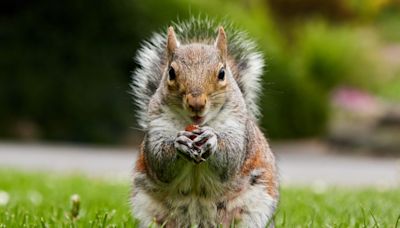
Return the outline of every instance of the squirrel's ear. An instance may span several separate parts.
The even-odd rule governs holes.
[[[179,42],[177,41],[176,36],[174,30],[172,26],[171,25],[168,29],[167,42],[167,46],[168,60],[171,61],[173,53],[174,53],[176,48],[179,46]]]
[[[223,61],[225,61],[227,56],[227,41],[226,34],[223,27],[221,25],[218,29],[218,34],[217,38],[215,42],[215,47],[219,50]]]

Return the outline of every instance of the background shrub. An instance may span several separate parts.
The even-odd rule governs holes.
[[[60,140],[65,141],[107,143],[120,143],[131,139],[134,126],[134,109],[129,93],[130,73],[135,67],[132,58],[143,39],[148,38],[153,31],[159,31],[178,18],[183,20],[191,15],[201,15],[230,21],[247,31],[256,41],[266,57],[267,63],[263,80],[264,90],[260,103],[263,113],[262,126],[271,138],[292,138],[318,136],[324,133],[329,117],[329,92],[337,86],[344,84],[371,90],[380,72],[375,66],[380,64],[369,58],[376,52],[368,39],[352,25],[342,21],[355,21],[357,11],[342,2],[330,2],[335,6],[325,13],[326,3],[305,0],[303,8],[305,13],[312,2],[314,8],[312,16],[300,13],[302,19],[286,18],[287,13],[278,1],[241,1],[186,1],[182,0],[164,1],[144,1],[126,0],[112,1],[76,0],[57,2],[46,0],[33,1],[21,0],[7,3],[1,8],[0,33],[0,137],[5,138]],[[368,17],[373,18],[384,10],[384,6],[374,8]]]

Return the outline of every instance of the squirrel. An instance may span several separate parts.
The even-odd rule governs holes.
[[[192,18],[191,20],[176,23],[168,28],[167,34],[156,33],[142,45],[135,58],[139,66],[133,73],[131,86],[138,110],[138,122],[145,133],[134,168],[132,197],[131,201],[133,216],[139,221],[141,228],[152,225],[170,227],[220,227],[229,227],[233,224],[239,227],[265,227],[273,224],[272,220],[279,198],[278,182],[274,156],[265,137],[257,125],[257,119],[260,113],[257,104],[258,95],[261,89],[261,79],[264,63],[262,55],[257,51],[255,43],[249,39],[245,33],[237,30],[230,25],[221,26],[210,20]]]

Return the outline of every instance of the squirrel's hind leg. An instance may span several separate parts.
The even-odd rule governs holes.
[[[272,221],[276,206],[277,200],[270,196],[262,184],[252,186],[246,191],[229,203],[230,210],[236,208],[240,208],[240,214],[237,215],[237,222],[235,227],[257,227],[263,228],[269,225],[269,227],[274,227],[273,221]]]
[[[162,204],[156,201],[151,197],[147,193],[141,189],[135,189],[131,202],[132,202],[132,207],[133,217],[140,221],[139,227],[143,228],[146,227],[150,227],[154,226],[158,227],[164,224],[166,218],[168,214],[168,212]]]

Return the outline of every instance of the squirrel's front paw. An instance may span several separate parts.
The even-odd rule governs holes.
[[[217,135],[214,130],[213,128],[207,127],[202,127],[200,128],[195,130],[192,132],[199,135],[193,140],[193,144],[195,148],[199,150],[199,154],[200,158],[204,160],[211,156],[214,152],[216,152],[218,144]]]
[[[198,150],[194,147],[193,142],[190,138],[192,134],[191,132],[185,131],[180,131],[177,136],[174,142],[174,146],[178,153],[180,155],[186,159],[190,161],[193,161],[197,163],[198,154]]]

